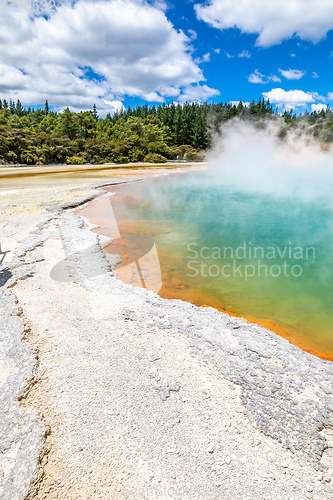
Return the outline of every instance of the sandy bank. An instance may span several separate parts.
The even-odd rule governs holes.
[[[32,201],[15,207],[13,199],[3,197],[1,239],[3,250],[10,250],[2,266],[2,304],[12,304],[2,316],[2,359],[8,377],[2,377],[3,415],[12,422],[11,430],[2,426],[2,452],[5,459],[0,466],[0,496],[3,500],[25,498],[49,499],[174,498],[268,499],[332,498],[330,480],[333,465],[332,412],[333,364],[305,353],[271,331],[208,308],[200,308],[177,300],[167,301],[150,292],[126,285],[117,280],[101,250],[99,237],[88,229],[84,221],[59,205],[65,201],[69,207],[76,198],[95,195],[93,190],[63,185],[56,194],[53,187],[34,188],[28,197]],[[57,281],[50,276],[52,270],[62,260],[71,275],[71,281]],[[50,210],[38,207],[42,200]],[[15,387],[7,381],[19,380]]]
[[[144,163],[112,164],[101,164],[71,165],[27,166],[21,166],[17,167],[5,166],[0,166],[0,179],[5,178],[10,178],[19,177],[23,175],[26,177],[43,175],[48,174],[57,174],[85,172],[111,171],[115,172],[120,171],[125,169],[131,171],[135,169],[143,170],[144,169],[151,170],[152,168],[161,170],[164,169],[187,168],[195,166],[199,167],[203,167],[207,164],[200,162],[201,163],[187,162],[168,162],[157,165],[156,164]]]

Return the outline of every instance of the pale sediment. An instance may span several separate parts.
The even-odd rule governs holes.
[[[18,499],[36,470],[47,424],[51,429],[48,463],[43,465],[44,478],[37,481],[31,491],[38,498],[123,498],[129,488],[168,486],[178,491],[178,499],[182,487],[197,486],[205,494],[193,493],[187,498],[259,499],[268,498],[331,498],[330,477],[332,464],[333,364],[304,352],[269,330],[210,308],[202,308],[177,300],[165,300],[153,293],[126,285],[116,279],[99,245],[99,237],[87,229],[83,221],[67,209],[41,217],[39,227],[23,242],[11,264],[13,275],[2,288],[11,283],[31,329],[26,341],[38,351],[39,361],[35,376],[37,381],[26,396],[26,404],[43,416],[44,424],[26,409],[18,409],[17,396],[32,375],[33,361],[31,349],[19,343],[22,327],[11,306],[14,297],[7,291],[2,292],[3,304],[8,304],[3,326],[14,322],[16,331],[8,330],[7,337],[16,339],[15,346],[5,352],[7,363],[17,363],[17,384],[5,391],[7,404],[5,408],[13,423],[6,439],[5,451],[16,443],[21,451],[10,463],[12,470],[3,475],[3,488],[8,488],[16,477],[17,496],[0,497]],[[61,260],[67,277],[53,271]],[[74,207],[79,202],[71,200],[67,206]],[[21,464],[28,464],[23,474]]]
[[[33,350],[26,345],[22,344],[23,325],[18,316],[20,312],[15,302],[15,296],[7,290],[0,292],[1,356],[1,368],[0,379],[1,383],[0,404],[1,439],[0,448],[0,499],[9,500],[23,498],[30,486],[31,481],[37,471],[39,454],[43,445],[43,438],[45,434],[45,429],[36,412],[22,410],[17,399],[33,377],[33,371],[36,361]]]

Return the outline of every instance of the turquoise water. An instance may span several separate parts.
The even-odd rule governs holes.
[[[124,231],[133,232],[152,236],[156,243],[160,259],[164,284],[160,295],[167,297],[178,297],[199,304],[211,305],[254,320],[271,327],[308,351],[318,353],[324,357],[333,358],[333,209],[328,200],[320,197],[306,200],[267,193],[239,191],[234,187],[226,186],[203,173],[194,175],[171,176],[127,185],[118,188],[112,202],[116,216]]]

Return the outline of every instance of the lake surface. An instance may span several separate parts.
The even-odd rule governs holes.
[[[243,317],[268,327],[308,351],[333,360],[333,209],[325,199],[309,199],[305,201],[296,197],[274,196],[270,193],[248,192],[207,179],[207,173],[164,176],[107,189],[114,194],[111,198],[111,204],[123,242],[134,235],[148,237],[156,246],[161,268],[163,286],[158,293],[164,298],[178,298],[200,305],[212,306]],[[105,212],[105,202],[98,208],[97,200],[81,213],[88,217],[93,213],[92,221],[103,225],[97,232],[108,235],[108,216]],[[122,254],[118,246],[107,246],[107,251]],[[149,241],[139,239],[135,250],[140,258],[140,241]],[[126,266],[125,259],[123,254],[121,267]],[[148,251],[143,243],[142,254]]]

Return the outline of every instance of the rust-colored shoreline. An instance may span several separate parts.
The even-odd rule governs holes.
[[[246,319],[248,322],[257,324],[275,333],[289,341],[294,345],[298,347],[304,351],[321,358],[325,360],[333,361],[333,356],[316,350],[312,348],[307,347],[299,341],[295,339],[296,332],[291,328],[290,328],[272,320],[264,319],[259,319],[255,317],[244,315],[240,316],[239,314],[213,307],[231,316],[242,318]],[[207,305],[202,305],[202,307],[207,307]]]
[[[163,286],[159,293],[160,296],[168,300],[176,299],[193,304],[199,307],[210,307],[234,317],[245,319],[250,323],[253,323],[264,327],[289,341],[294,345],[298,347],[304,351],[321,358],[325,360],[333,361],[333,355],[327,352],[321,352],[304,344],[300,339],[301,333],[292,328],[272,320],[263,318],[259,318],[246,314],[241,314],[234,311],[230,311],[224,308],[223,305],[217,305],[216,301],[212,300],[211,303],[207,303],[207,298],[198,290],[191,289],[187,293],[188,284],[180,281],[176,283],[166,273],[162,265],[162,278]],[[96,211],[91,219],[89,217],[89,205],[78,215],[82,215],[95,224],[100,226],[92,230],[99,234],[107,234],[103,228],[102,216],[96,218]],[[117,222],[119,227],[123,230],[127,229],[131,233],[130,227],[131,223],[118,219]],[[105,250],[110,254],[119,252],[112,252],[112,243]],[[136,284],[126,281],[126,283],[138,286]],[[118,191],[118,189],[113,187],[113,191]],[[116,201],[119,203],[119,197]],[[121,196],[119,192],[117,194]]]
[[[321,358],[325,360],[333,361],[333,355],[326,352],[322,352],[307,346],[299,340],[300,333],[295,330],[276,321],[257,317],[246,314],[241,314],[227,309],[222,306],[217,306],[216,303],[206,303],[207,299],[202,297],[199,291],[191,289],[190,293],[191,297],[187,297],[186,291],[182,288],[181,292],[179,288],[175,287],[169,282],[163,279],[163,286],[159,294],[162,297],[168,299],[179,299],[193,304],[199,307],[211,307],[219,311],[234,317],[245,319],[249,322],[263,327],[275,333],[289,341],[294,345],[298,347],[304,351]]]

